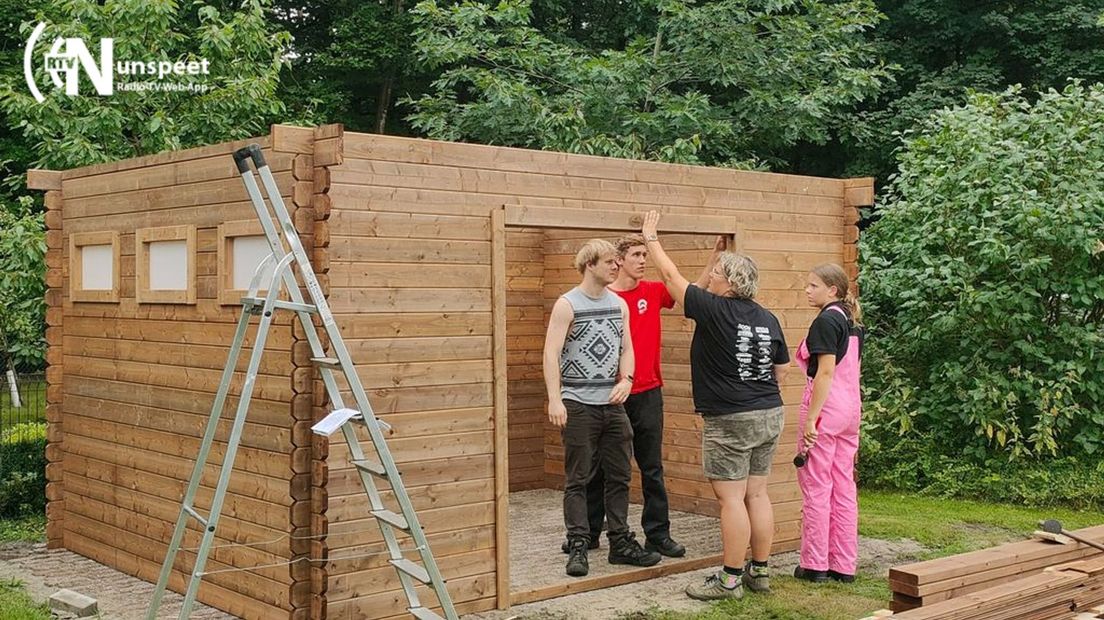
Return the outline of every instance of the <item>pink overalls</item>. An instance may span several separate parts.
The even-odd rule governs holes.
[[[859,445],[859,427],[861,410],[860,381],[860,339],[853,332],[849,337],[848,350],[843,359],[838,360],[828,396],[817,422],[818,436],[814,446],[808,451],[806,465],[798,470],[798,480],[803,496],[803,526],[800,551],[800,566],[808,570],[831,570],[848,575],[856,575],[858,510],[854,463]],[[805,452],[804,430],[812,394],[813,380],[807,376],[810,355],[804,339],[798,348],[796,360],[807,380],[799,416],[798,452]],[[829,309],[845,314],[841,309],[832,305]]]

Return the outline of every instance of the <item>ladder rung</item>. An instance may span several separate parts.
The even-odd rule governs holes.
[[[355,467],[362,470],[380,477],[386,478],[387,473],[382,464],[367,460],[355,460],[353,463]]]
[[[277,299],[274,303],[274,309],[284,309],[299,312],[317,313],[317,307],[312,304],[301,304]],[[263,306],[266,302],[265,298],[253,297],[244,297],[240,300],[243,305],[247,305],[259,308]]]
[[[431,579],[426,569],[419,565],[407,559],[401,559],[395,560],[393,559],[389,561],[395,568],[425,584],[431,584]]]
[[[414,608],[409,608],[409,612],[418,620],[445,620],[442,617],[425,607],[416,607]]]
[[[327,357],[313,357],[309,360],[317,366],[336,369],[340,369],[341,367],[339,358]]]
[[[369,512],[376,518],[387,523],[392,526],[403,531],[409,531],[409,525],[405,517],[389,510],[377,510]]]
[[[208,524],[207,520],[203,517],[196,511],[192,507],[185,504],[182,507],[184,511],[201,523],[204,528],[206,528]]]

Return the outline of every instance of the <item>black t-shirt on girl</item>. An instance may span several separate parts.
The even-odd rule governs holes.
[[[718,296],[690,284],[685,294],[684,315],[696,321],[690,352],[691,374],[695,410],[703,416],[733,413],[774,408],[783,405],[773,368],[775,364],[787,364],[790,359],[779,321],[773,314],[753,301]]]
[[[849,339],[854,327],[847,309],[840,302],[834,302],[825,306],[810,326],[806,341],[806,345],[810,355],[807,374],[811,378],[815,377],[819,366],[819,354],[834,354],[837,364],[848,353]],[[861,332],[855,331],[860,337],[860,348],[862,339]],[[842,312],[832,309],[833,306],[844,312]]]

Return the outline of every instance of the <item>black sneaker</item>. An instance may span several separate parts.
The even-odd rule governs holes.
[[[853,583],[855,580],[855,575],[850,574],[842,573],[832,570],[827,570],[827,578],[844,583]]]
[[[589,571],[587,552],[587,541],[583,538],[576,538],[571,541],[570,551],[566,566],[566,575],[574,577],[579,577],[586,576]]]
[[[615,541],[611,541],[611,546],[608,558],[609,564],[624,564],[644,567],[656,565],[663,558],[658,552],[645,550],[635,539],[635,534],[630,533],[621,537]]]
[[[811,570],[803,568],[799,564],[795,569],[793,574],[795,578],[808,581],[815,583],[825,583],[829,579],[827,571],[819,570]]]
[[[600,537],[592,537],[588,539],[587,550],[593,550],[600,548]],[[561,545],[561,551],[565,554],[569,553],[569,541],[565,540]]]
[[[669,537],[659,540],[648,540],[645,544],[645,549],[649,551],[655,551],[664,556],[675,558],[676,557],[683,557],[686,553],[686,548],[682,545],[678,543]]]

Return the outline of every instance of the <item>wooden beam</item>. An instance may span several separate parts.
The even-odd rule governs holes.
[[[850,207],[869,206],[874,204],[875,195],[874,188],[874,177],[863,177],[865,178],[844,179],[844,200],[845,206]]]
[[[49,170],[37,169],[31,169],[27,171],[27,188],[35,190],[62,190],[62,172]]]
[[[601,230],[631,232],[639,232],[643,221],[644,212],[557,208],[506,204],[505,209],[505,225],[543,228]],[[665,214],[660,219],[658,231],[668,233],[684,233],[714,235],[718,234],[733,235],[739,231],[736,217],[723,216]]]
[[[493,338],[495,490],[495,541],[496,596],[498,609],[506,609],[510,606],[509,563],[509,515],[508,510],[509,478],[509,441],[507,411],[506,290],[506,214],[504,209],[494,209],[491,214],[492,252],[492,304]]]
[[[272,147],[274,151],[307,154],[313,154],[314,128],[279,124],[273,124],[270,129],[271,133]]]
[[[679,560],[667,559],[653,567],[631,569],[608,575],[578,579],[563,583],[510,594],[510,599],[513,604],[522,604],[545,600],[562,596],[612,587],[629,583],[706,568],[722,563],[723,554],[714,554],[705,557]]]

